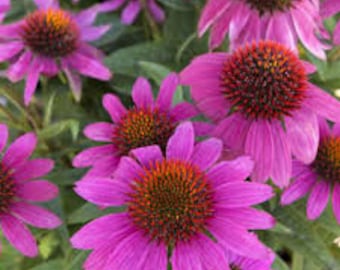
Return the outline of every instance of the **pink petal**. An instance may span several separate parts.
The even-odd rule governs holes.
[[[148,167],[152,164],[157,161],[162,161],[163,159],[162,151],[158,145],[154,145],[150,146],[142,147],[132,150],[131,153],[132,155],[137,158],[141,165],[145,166],[143,167]]]
[[[127,112],[126,108],[124,106],[119,99],[119,98],[112,94],[105,94],[103,98],[103,105],[106,110],[109,114],[113,122],[118,123],[121,119]]]
[[[153,108],[153,102],[154,104],[151,86],[149,82],[149,81],[142,77],[139,77],[133,86],[132,92],[132,96],[133,100],[136,105],[137,108]]]
[[[110,123],[102,122],[99,122],[88,125],[84,130],[84,133],[86,137],[92,140],[102,142],[112,142],[112,140],[114,132],[114,125]]]
[[[172,103],[173,97],[179,83],[179,78],[177,74],[175,73],[170,73],[163,81],[161,85],[159,93],[157,98],[156,103],[158,107],[164,109],[162,110],[166,110],[170,109]]]
[[[135,20],[141,9],[141,5],[139,1],[130,1],[123,11],[121,19],[123,24],[128,24],[126,25],[132,24]]]
[[[63,67],[63,70],[66,75],[67,78],[71,88],[71,90],[76,101],[79,102],[81,98],[82,87],[82,83],[80,75],[72,70],[66,67]]]
[[[39,228],[53,229],[59,226],[62,222],[56,215],[45,209],[41,207],[23,202],[16,202],[11,205],[10,209],[16,217],[24,222],[33,226]]]
[[[5,153],[2,161],[8,169],[9,168],[15,167],[17,166],[25,161],[30,157],[33,152],[35,148],[37,143],[37,139],[35,135],[32,133],[26,133],[15,140],[9,147]]]
[[[328,202],[330,191],[330,184],[325,181],[326,180],[321,180],[321,181],[315,184],[308,199],[307,206],[307,218],[311,220],[315,220],[319,217],[326,207]]]
[[[223,146],[221,141],[217,139],[213,138],[206,140],[197,144],[194,148],[194,151],[191,158],[191,162],[196,165],[199,166],[202,171],[203,171],[209,168],[216,162],[221,155],[222,149]]]
[[[18,181],[24,181],[41,177],[45,175],[50,172],[53,168],[54,164],[53,160],[49,159],[35,159],[31,160],[28,160],[21,165],[17,167],[14,173],[13,172],[13,177]]]
[[[9,133],[8,135],[8,130],[7,125],[3,124],[0,124],[0,152],[2,152],[7,143],[8,137]]]
[[[16,218],[6,214],[1,214],[0,219],[0,224],[2,228],[2,231],[5,237],[16,249],[26,256],[30,257],[34,257],[38,255],[38,250],[36,242],[32,234],[23,223]]]
[[[116,152],[114,147],[111,143],[110,145],[98,146],[89,148],[81,152],[73,158],[73,166],[78,168],[81,167],[87,167],[92,165],[101,158],[108,156],[116,156]]]
[[[333,212],[338,223],[340,224],[340,184],[338,183],[337,182],[334,186],[333,190],[332,199]]]
[[[166,157],[169,159],[176,159],[186,161],[190,158],[193,152],[194,146],[194,131],[193,126],[191,122],[186,122],[181,124],[176,128],[176,129],[174,133],[170,138],[167,145],[166,152]]]
[[[25,87],[24,92],[24,102],[27,107],[30,102],[32,97],[35,92],[39,81],[39,77],[41,72],[41,66],[39,62],[36,57],[34,58],[33,59],[31,65],[28,70],[27,75]]]
[[[23,79],[29,68],[32,58],[32,54],[30,51],[26,51],[19,57],[17,61],[10,65],[7,71],[7,77],[13,82],[17,82],[22,79]]]
[[[51,200],[58,196],[58,190],[57,186],[50,182],[45,180],[37,180],[35,181],[28,181],[18,185],[17,188],[16,192],[16,196],[24,200],[38,202],[43,202]]]

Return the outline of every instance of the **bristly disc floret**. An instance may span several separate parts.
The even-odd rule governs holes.
[[[208,219],[212,216],[214,211],[212,195],[212,191],[204,173],[197,167],[182,161],[166,160],[153,164],[149,169],[145,169],[145,173],[141,177],[135,181],[128,205],[128,211],[135,224],[154,240],[161,241],[167,244],[176,244],[177,241],[187,241],[198,232],[204,232]]]
[[[281,120],[284,116],[291,116],[293,111],[299,109],[304,98],[307,87],[307,79],[304,67],[296,55],[281,44],[270,41],[263,41],[258,44],[253,43],[237,50],[230,56],[224,64],[223,70],[221,76],[221,84],[223,93],[230,103],[232,107],[232,111],[238,111],[248,118],[256,119],[260,118],[265,119],[277,119]]]
[[[6,212],[10,203],[14,197],[15,193],[15,185],[14,181],[11,177],[9,171],[4,168],[2,164],[0,164],[0,213],[2,213]]]
[[[135,148],[147,146],[156,144],[160,146],[162,150],[165,150],[166,145],[169,138],[172,134],[175,128],[175,125],[168,114],[157,109],[145,108],[133,108],[125,115],[117,125],[115,131],[113,138],[113,142],[117,147],[121,155],[127,155],[129,151]]]
[[[321,140],[318,150],[317,156],[313,164],[313,166],[317,173],[324,179],[333,183],[340,183],[340,138],[333,137],[329,137],[329,138]]]
[[[70,54],[78,48],[78,44],[80,33],[78,26],[68,13],[59,9],[50,9],[46,10],[38,10],[27,16],[24,25],[23,23],[21,34],[25,44],[27,46],[35,53],[48,57],[62,57]]]
[[[251,8],[255,9],[260,13],[258,14],[262,15],[266,13],[273,13],[277,11],[281,11],[281,12],[285,11],[290,8],[294,5],[294,2],[297,2],[301,0],[246,0],[246,1],[251,7]]]

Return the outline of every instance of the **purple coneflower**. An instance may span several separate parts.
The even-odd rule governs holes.
[[[36,89],[41,74],[51,77],[57,75],[61,70],[65,73],[69,81],[71,89],[76,99],[79,100],[81,95],[81,79],[78,73],[101,80],[109,80],[111,76],[111,72],[101,62],[100,52],[86,42],[96,40],[101,36],[110,28],[108,25],[102,26],[92,26],[97,14],[95,9],[84,10],[78,14],[72,14],[60,8],[58,2],[54,0],[35,0],[38,9],[32,13],[28,14],[25,18],[17,22],[0,26],[0,61],[8,61],[10,65],[6,73],[7,77],[14,83],[26,77],[26,82],[24,98],[25,104],[28,105]]]
[[[167,76],[162,83],[157,99],[154,100],[151,87],[148,81],[142,77],[137,79],[132,90],[132,97],[134,104],[132,108],[126,109],[117,96],[110,94],[106,94],[103,98],[103,105],[109,114],[113,123],[101,122],[88,125],[84,131],[85,136],[95,141],[104,142],[109,144],[89,148],[78,154],[73,161],[74,167],[84,167],[93,166],[84,178],[90,178],[94,176],[108,176],[114,171],[121,157],[127,155],[132,149],[145,146],[156,144],[160,145],[161,149],[165,150],[166,144],[169,138],[180,121],[195,116],[197,113],[196,109],[189,103],[185,102],[172,106],[172,99],[178,85],[179,80],[177,75],[173,73]]]
[[[163,22],[165,18],[164,12],[161,8],[157,3],[156,0],[107,0],[102,3],[98,5],[100,12],[107,12],[116,10],[123,6],[127,2],[129,3],[124,8],[121,16],[121,20],[123,24],[129,25],[135,22],[140,12],[144,9],[149,13],[156,22]],[[78,0],[73,0],[74,4],[80,1]]]
[[[340,224],[340,124],[338,123],[334,125],[332,129],[330,129],[328,123],[322,119],[320,121],[320,142],[316,159],[309,165],[296,161],[293,162],[293,177],[294,181],[284,192],[281,199],[281,203],[284,205],[290,204],[303,197],[309,192],[310,192],[307,204],[307,215],[308,219],[313,220],[319,217],[326,207],[331,193],[333,207],[333,211],[338,223]]]
[[[16,249],[26,256],[33,257],[39,253],[35,239],[25,224],[25,223],[38,228],[43,228],[52,229],[58,227],[61,223],[59,218],[49,211],[32,203],[49,201],[57,196],[58,190],[55,185],[45,180],[39,180],[53,168],[53,161],[49,159],[38,159],[28,160],[36,146],[37,140],[33,133],[28,133],[16,139],[8,148],[1,158],[0,165],[0,227],[3,235]],[[8,135],[8,129],[6,125],[0,123],[0,151],[3,151],[7,143]]]
[[[211,53],[199,56],[181,73],[182,83],[191,86],[192,98],[203,113],[218,124],[212,135],[222,138],[227,146],[237,151],[251,156],[255,161],[255,168],[251,178],[255,181],[264,182],[270,177],[280,188],[288,185],[291,174],[292,155],[306,163],[311,163],[316,156],[319,138],[319,131],[317,117],[319,115],[333,121],[340,120],[340,102],[316,86],[308,82],[307,75],[315,70],[311,64],[300,60],[294,53],[281,44],[270,41],[264,41],[239,48],[231,54],[225,53]]]
[[[326,57],[324,50],[330,47],[320,41],[321,37],[328,38],[327,32],[323,29],[319,8],[319,1],[313,0],[264,0],[209,0],[202,12],[198,27],[200,37],[211,27],[210,46],[211,49],[218,47],[222,42],[226,34],[229,33],[230,45],[232,50],[248,42],[257,41],[264,39],[273,40],[286,45],[297,52],[297,46],[299,39],[307,49],[319,58],[325,59]]]
[[[326,0],[321,3],[321,15],[326,18],[334,15],[339,12],[340,12],[340,1],[336,0]],[[335,28],[333,34],[333,40],[335,44],[339,45],[340,43],[340,23],[339,21]]]
[[[229,250],[241,256],[266,260],[271,256],[271,252],[248,230],[272,228],[275,220],[268,214],[250,206],[264,202],[273,196],[273,191],[268,185],[243,181],[251,172],[253,164],[249,157],[240,157],[235,160],[216,163],[222,153],[222,141],[213,138],[194,144],[195,137],[192,123],[186,122],[179,125],[167,143],[165,158],[160,147],[156,145],[138,148],[131,151],[131,156],[122,158],[113,178],[99,178],[77,182],[75,190],[80,196],[94,204],[105,207],[126,205],[126,211],[119,214],[110,214],[95,220],[86,225],[72,237],[71,242],[75,248],[93,250],[84,265],[85,270],[99,269],[108,270],[152,269],[167,270],[168,253],[171,253],[170,260],[174,270],[203,269],[225,270],[229,268],[225,250]]]

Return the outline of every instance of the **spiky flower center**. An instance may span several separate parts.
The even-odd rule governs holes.
[[[294,3],[299,1],[301,0],[246,0],[246,1],[250,6],[252,8],[257,10],[261,16],[266,13],[271,13],[271,14],[277,11],[279,11],[283,12],[290,8],[294,5]]]
[[[0,213],[6,212],[10,203],[14,197],[15,193],[15,185],[14,181],[11,177],[11,175],[9,171],[0,163]]]
[[[230,56],[224,64],[221,76],[221,81],[222,91],[227,100],[231,103],[232,111],[238,111],[248,118],[256,119],[260,118],[265,119],[281,119],[285,116],[291,116],[293,110],[299,109],[304,98],[307,85],[307,79],[304,67],[295,54],[282,45],[278,43],[270,41],[263,41],[258,44],[254,43],[238,49]]]
[[[78,26],[68,13],[60,9],[49,9],[47,10],[38,10],[28,15],[22,27],[21,35],[26,46],[30,48],[35,53],[49,57],[62,57],[68,55],[73,52],[78,48],[80,33]]]
[[[198,232],[204,232],[207,221],[212,216],[214,211],[212,195],[212,191],[205,174],[197,167],[183,161],[167,160],[157,162],[149,168],[145,170],[144,174],[138,179],[133,186],[133,192],[129,195],[131,199],[128,205],[128,210],[135,224],[154,240],[161,241],[167,244],[176,244],[177,241],[186,241],[190,239]]]
[[[340,137],[331,137],[326,139],[321,140],[318,150],[317,156],[313,164],[313,166],[321,178],[334,183],[336,182],[340,183]]]
[[[113,142],[118,149],[121,155],[126,155],[132,149],[156,144],[160,146],[162,150],[165,150],[168,139],[172,134],[175,128],[175,123],[167,113],[163,112],[158,109],[144,108],[139,109],[133,108],[127,113],[117,125],[115,131],[113,138]]]

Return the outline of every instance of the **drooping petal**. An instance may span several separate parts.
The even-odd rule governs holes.
[[[328,181],[322,180],[321,181],[315,184],[308,199],[307,206],[307,215],[308,219],[313,220],[317,219],[319,217],[326,207],[328,202],[330,191],[330,184],[326,182]]]
[[[7,125],[3,124],[0,124],[0,152],[2,152],[7,143],[8,137],[8,130]]]
[[[10,215],[6,214],[1,214],[0,223],[2,230],[3,234],[12,245],[24,255],[30,257],[34,257],[38,254],[38,250],[36,242],[32,234],[23,223],[16,218]]]
[[[333,212],[336,219],[339,224],[340,224],[340,184],[338,183],[337,182],[334,186],[332,196],[332,202]]]
[[[112,156],[116,156],[116,154],[115,147],[111,144],[108,145],[91,147],[85,150],[76,155],[73,160],[73,166],[78,168],[81,167],[87,167],[92,165],[100,158],[112,155]]]
[[[61,221],[56,215],[45,209],[39,206],[34,205],[23,202],[15,202],[17,203],[13,203],[10,207],[11,212],[18,218],[26,223],[38,228],[42,228],[51,229],[58,227],[62,222]]]
[[[13,177],[17,182],[21,182],[24,181],[41,177],[45,175],[50,172],[53,168],[54,164],[53,160],[49,159],[44,159],[40,158],[38,159],[28,160],[19,166],[17,166],[15,172],[13,173]]]
[[[21,184],[17,186],[16,192],[16,196],[17,196],[21,199],[29,201],[39,202],[43,202],[48,201],[55,198],[58,194],[58,190],[57,186],[48,181],[44,180],[38,180],[34,181],[28,181]]]
[[[128,5],[124,8],[121,18],[122,23],[129,25],[133,23],[138,15],[141,9],[141,5],[139,1],[130,1]]]
[[[104,122],[99,122],[88,125],[84,130],[84,133],[86,137],[92,140],[102,142],[112,142],[112,138],[114,133],[114,125],[110,123]]]

